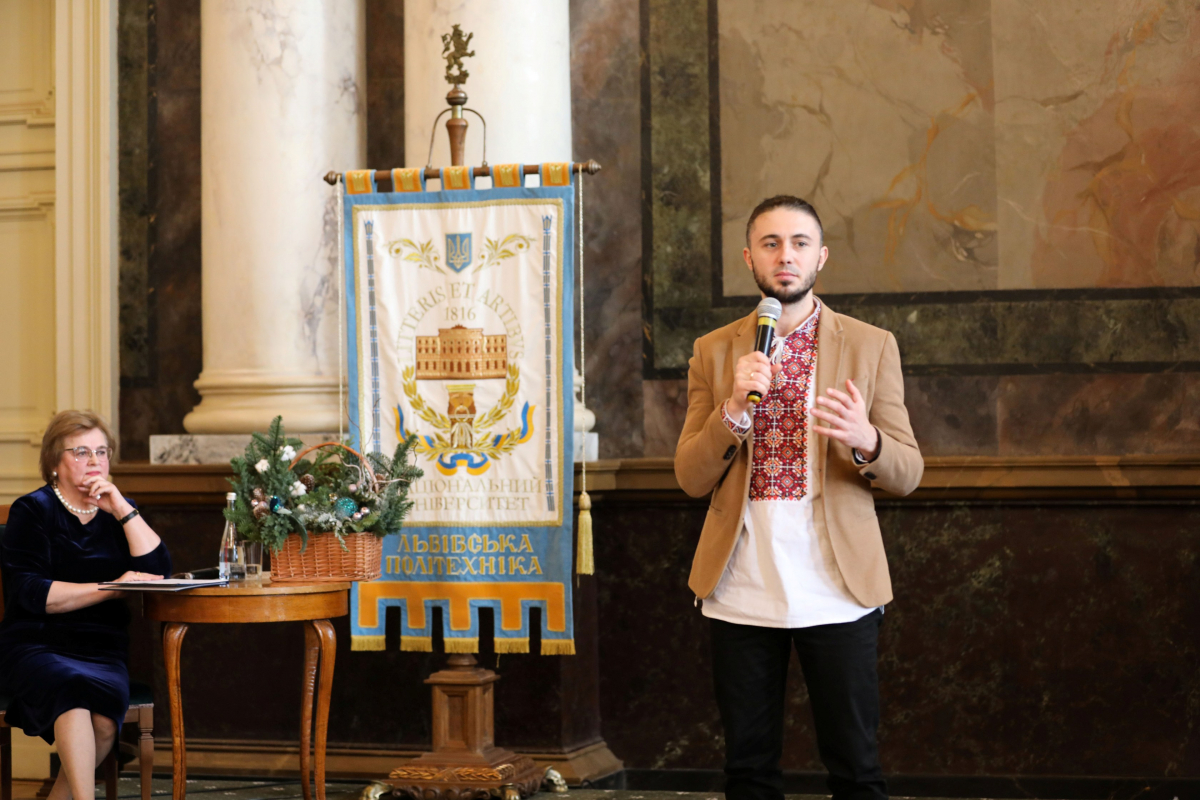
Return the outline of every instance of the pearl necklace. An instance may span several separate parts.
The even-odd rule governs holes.
[[[94,514],[99,510],[98,508],[86,509],[78,509],[68,503],[59,489],[57,483],[53,483],[52,488],[57,497],[66,509],[75,514],[85,516]]]

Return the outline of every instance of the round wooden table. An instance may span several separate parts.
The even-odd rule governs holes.
[[[300,747],[300,765],[304,800],[313,800],[310,784],[310,748],[312,741],[314,689],[317,685],[319,666],[319,689],[316,693],[316,730],[315,763],[317,800],[325,799],[325,749],[336,645],[335,632],[329,619],[349,614],[349,583],[270,583],[268,574],[260,584],[234,582],[225,586],[200,588],[174,592],[148,592],[143,594],[143,612],[147,618],[165,623],[163,631],[163,646],[169,693],[173,746],[173,799],[184,800],[186,793],[186,756],[180,682],[180,652],[185,633],[191,623],[255,623],[300,621],[305,623],[305,654],[302,688]]]

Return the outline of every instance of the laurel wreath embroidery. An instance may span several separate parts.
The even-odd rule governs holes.
[[[419,417],[439,430],[449,431],[452,426],[450,419],[429,407],[421,397],[416,388],[415,367],[406,367],[402,372],[402,386],[406,395],[409,399],[414,412]],[[436,439],[441,440],[439,435]]]
[[[504,415],[512,408],[520,387],[520,370],[518,364],[509,364],[504,393],[495,405],[473,423],[474,441],[470,450],[493,458],[513,452],[518,443],[518,431],[513,431],[498,437],[489,436],[487,432],[503,419]],[[414,413],[438,431],[449,432],[453,426],[451,419],[430,407],[418,393],[414,367],[406,367],[402,372],[402,387],[411,404]],[[432,443],[423,438],[418,441],[417,450],[432,460],[451,453],[463,452],[464,448],[454,445],[446,436],[436,432],[432,437]]]
[[[510,410],[515,400],[520,385],[519,374],[519,365],[509,363],[505,391],[495,406],[494,406],[475,422],[475,430],[480,434],[488,430],[501,420],[506,413]]]
[[[415,263],[421,267],[433,270],[442,274],[448,274],[439,263],[439,256],[431,240],[419,244],[410,239],[404,238],[390,242],[387,246],[388,253],[394,257],[403,257],[404,261]],[[409,252],[405,254],[406,248]]]
[[[534,242],[533,237],[520,234],[510,234],[502,240],[484,238],[484,249],[483,258],[473,272],[478,272],[496,265],[507,259],[512,258],[529,248]]]

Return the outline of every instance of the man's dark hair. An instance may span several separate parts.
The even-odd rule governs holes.
[[[769,211],[779,208],[787,208],[806,213],[812,217],[817,225],[823,241],[823,226],[816,210],[810,203],[803,199],[792,195],[777,195],[761,201],[751,213],[746,226],[746,238],[747,246],[750,246],[750,231],[755,220],[761,215]]]

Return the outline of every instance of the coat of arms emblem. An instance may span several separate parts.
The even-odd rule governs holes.
[[[437,336],[416,336],[416,364],[402,370],[402,386],[416,417],[433,427],[433,434],[418,434],[417,452],[432,460],[441,474],[454,475],[463,467],[472,475],[481,475],[490,468],[492,461],[510,453],[519,445],[529,440],[533,432],[533,407],[526,401],[520,413],[520,428],[497,434],[494,429],[514,406],[520,389],[520,367],[507,361],[507,335],[485,335],[484,329],[457,326],[439,329]],[[497,403],[482,414],[478,413],[475,400],[476,383],[446,384],[449,400],[445,414],[436,410],[419,394],[419,380],[500,380],[506,381],[503,392]],[[402,441],[408,434],[402,408],[396,405],[397,431]],[[448,237],[447,262],[454,266]]]
[[[472,260],[472,235],[468,233],[450,233],[445,235],[446,241],[446,262],[455,273],[462,273],[470,264]]]

